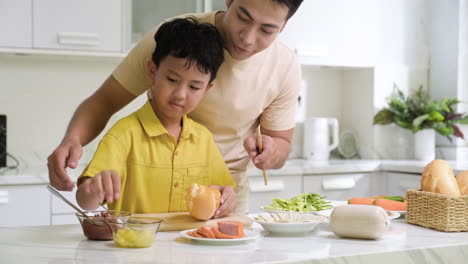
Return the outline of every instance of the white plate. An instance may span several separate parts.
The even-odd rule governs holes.
[[[392,211],[390,212],[395,212],[399,214],[400,216],[398,217],[402,217],[406,215],[406,211]]]
[[[203,238],[195,237],[188,235],[188,231],[189,232],[196,230],[197,229],[188,229],[190,230],[185,230],[180,232],[180,236],[197,241],[206,243],[219,244],[229,244],[236,243],[253,240],[257,239],[260,235],[260,233],[256,231],[247,229],[244,229],[245,236],[243,238],[227,239],[221,239]]]
[[[293,222],[267,222],[253,218],[251,219],[255,222],[259,224],[267,231],[272,233],[285,234],[298,234],[310,232],[320,223],[329,220],[323,216],[314,216],[323,218],[315,221]]]
[[[388,219],[391,219],[389,220],[398,218],[402,215],[397,211],[387,211],[388,217]]]

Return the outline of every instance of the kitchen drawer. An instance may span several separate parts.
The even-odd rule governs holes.
[[[0,221],[0,226],[4,227],[7,226],[25,226],[46,225],[50,225],[50,194],[44,185],[19,185],[15,186],[0,186],[0,210],[1,214]]]
[[[394,195],[405,196],[407,189],[420,189],[421,174],[396,173],[392,172],[386,172],[387,184],[387,191],[388,195]]]
[[[366,197],[371,196],[371,173],[357,173],[355,174],[342,174],[312,175],[305,175],[304,178],[303,192],[310,192],[319,194],[326,197],[331,200],[346,200],[355,197]]]
[[[59,198],[54,195],[52,195],[52,211],[51,209],[52,215],[61,214],[73,213],[77,212],[74,209]],[[64,191],[60,191],[61,194],[71,202],[77,206],[79,208],[78,204],[76,201],[76,196],[75,198],[76,192],[76,187],[72,192]]]
[[[259,213],[264,212],[260,207],[271,203],[273,198],[284,198],[288,199],[298,194],[302,193],[302,175],[289,175],[287,176],[269,176],[268,185],[265,186],[263,177],[253,176],[249,177],[250,194],[249,203],[249,213]]]
[[[83,0],[79,1],[71,0],[43,0],[39,1],[35,1],[33,7],[33,48],[76,50],[107,51],[118,52],[122,51],[122,1],[108,0],[101,0],[97,1],[89,0]]]
[[[52,221],[51,224],[54,225],[74,224],[79,224],[79,221],[75,214],[73,213],[74,214],[69,214],[53,215],[51,221]]]

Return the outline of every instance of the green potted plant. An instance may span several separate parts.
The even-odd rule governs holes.
[[[438,100],[431,100],[429,93],[421,86],[407,97],[395,84],[393,94],[387,100],[388,106],[379,111],[374,117],[373,124],[384,125],[392,123],[416,133],[425,129],[432,129],[452,141],[452,136],[459,137],[464,139],[464,134],[456,124],[464,124],[468,125],[468,115],[465,113],[458,113],[452,108],[457,104],[461,102],[457,99],[445,98]]]
[[[414,156],[416,160],[429,161],[435,159],[435,132],[447,137],[452,142],[452,136],[464,138],[463,133],[456,124],[468,124],[468,117],[466,113],[458,113],[452,108],[457,104],[461,102],[457,99],[443,98],[439,100],[431,100],[429,93],[421,86],[411,94],[406,97],[404,93],[398,89],[395,84],[393,93],[387,100],[388,106],[379,111],[374,117],[374,124],[384,125],[393,123],[403,128],[411,130],[414,134]]]

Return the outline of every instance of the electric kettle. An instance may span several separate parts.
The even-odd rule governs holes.
[[[303,147],[303,155],[307,160],[315,162],[328,162],[331,151],[337,147],[339,143],[338,134],[338,119],[333,118],[316,117],[318,118],[311,118],[304,120]]]

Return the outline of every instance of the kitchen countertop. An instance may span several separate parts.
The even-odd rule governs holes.
[[[337,238],[330,230],[327,223],[320,224],[314,231],[301,236],[279,236],[268,233],[255,223],[252,228],[262,236],[253,241],[247,241],[231,245],[212,245],[200,243],[181,237],[178,232],[159,232],[152,247],[144,249],[127,249],[117,248],[112,241],[94,241],[86,240],[79,225],[66,225],[31,227],[16,227],[0,228],[0,255],[3,263],[171,263],[274,263],[385,263],[445,263],[458,264],[465,263],[468,258],[468,232],[454,233],[447,233],[408,224],[402,219],[393,219],[389,230],[379,241]]]
[[[385,171],[420,174],[427,162],[411,160],[331,160],[325,163],[313,163],[306,160],[298,159],[293,159],[287,161],[283,168],[276,170],[268,170],[268,174],[272,176],[278,175],[282,176],[293,175],[317,175],[332,174],[355,173],[360,173],[380,171]],[[37,185],[49,183],[47,168],[44,164],[44,166],[29,167],[25,169],[3,171],[0,175],[0,186],[15,185]],[[468,170],[468,163],[457,163],[453,161],[449,161],[455,173],[464,170]],[[80,166],[78,169],[68,170],[73,179],[76,179],[84,168],[84,166]],[[250,168],[247,173],[250,176],[254,177],[263,175],[261,170],[254,168]]]

